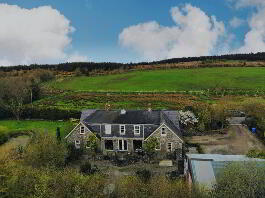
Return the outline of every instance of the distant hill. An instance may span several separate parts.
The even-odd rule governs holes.
[[[79,69],[83,73],[88,73],[92,71],[98,70],[102,71],[125,70],[131,70],[144,68],[149,69],[162,67],[162,65],[167,65],[169,68],[171,64],[174,69],[179,66],[176,64],[180,64],[180,69],[186,66],[182,63],[195,63],[190,65],[190,67],[195,67],[199,65],[202,67],[207,67],[211,66],[215,64],[216,67],[227,66],[227,67],[232,66],[253,66],[253,64],[249,64],[249,62],[258,62],[256,66],[264,66],[265,58],[265,52],[259,52],[261,53],[241,54],[235,54],[216,56],[187,57],[183,58],[176,58],[158,61],[151,62],[129,63],[123,64],[125,63],[116,63],[108,62],[98,63],[92,62],[70,63],[53,64],[49,65],[48,64],[44,65],[33,64],[28,66],[22,65],[7,67],[0,67],[0,71],[7,72],[15,70],[25,70],[42,69],[46,69],[53,70],[61,72],[73,72]]]

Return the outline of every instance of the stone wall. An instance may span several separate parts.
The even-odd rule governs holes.
[[[95,135],[86,128],[88,127],[86,127],[81,123],[79,123],[72,132],[67,138],[67,142],[70,143],[76,144],[75,143],[75,141],[78,140],[80,141],[80,147],[84,147],[86,144],[86,140],[87,140],[89,136],[93,135]],[[85,127],[85,132],[84,134],[80,134],[80,128],[81,126]]]
[[[166,125],[162,125],[157,131],[150,136],[148,137],[155,137],[159,139],[161,144],[160,149],[161,147],[160,152],[165,153],[169,152],[167,148],[167,144],[170,143],[172,143],[172,151],[176,150],[174,149],[178,149],[182,148],[182,141],[178,138],[176,134],[169,129]],[[164,136],[161,135],[161,128],[164,127],[165,129],[166,135]]]

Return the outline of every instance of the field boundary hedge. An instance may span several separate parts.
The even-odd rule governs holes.
[[[63,120],[68,120],[71,118],[80,119],[81,113],[81,111],[73,110],[65,110],[56,108],[48,107],[34,107],[25,106],[22,113],[20,117],[22,119],[35,119],[50,120],[54,121]],[[0,119],[9,119],[15,117],[10,113],[12,112],[4,111],[0,112]]]

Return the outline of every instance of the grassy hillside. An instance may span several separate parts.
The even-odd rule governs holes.
[[[0,120],[0,133],[8,133],[12,131],[20,131],[33,130],[42,132],[46,131],[49,133],[50,133],[56,134],[56,128],[59,127],[60,127],[61,135],[63,136],[67,135],[73,127],[73,124],[69,122],[41,121],[25,121],[7,120]]]
[[[255,89],[265,90],[265,68],[244,68],[240,67],[236,68],[221,68],[182,69],[155,70],[147,71],[138,71],[121,74],[109,75],[93,77],[72,77],[61,80],[53,81],[47,84],[47,87],[66,90],[95,92],[102,91],[120,91],[124,92],[137,91],[156,91],[160,92],[169,91],[177,91],[196,90],[220,88],[233,89]]]

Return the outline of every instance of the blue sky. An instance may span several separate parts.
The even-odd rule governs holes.
[[[191,0],[187,1],[181,0],[74,0],[0,0],[0,4],[5,3],[11,5],[16,5],[21,8],[25,8],[29,10],[43,6],[50,6],[61,13],[64,17],[70,21],[71,26],[75,28],[74,32],[67,34],[72,41],[62,49],[67,55],[72,54],[77,54],[86,58],[86,60],[100,62],[104,61],[121,62],[133,62],[145,60],[156,59],[155,53],[145,52],[150,49],[144,45],[143,50],[136,50],[137,47],[141,48],[139,41],[126,40],[120,41],[119,36],[125,28],[154,21],[162,27],[171,27],[177,25],[172,19],[170,11],[173,7],[183,8],[188,4],[199,9],[209,17],[214,15],[217,21],[223,23],[225,28],[225,33],[220,33],[222,38],[219,42],[223,42],[223,40],[229,40],[229,34],[233,41],[229,43],[229,52],[244,45],[244,40],[245,36],[251,29],[247,21],[250,20],[253,15],[261,10],[262,5],[258,4],[255,6],[244,5],[239,8],[234,5],[241,1],[245,2],[248,0]],[[234,25],[237,27],[231,27],[230,22],[235,17],[241,20],[240,24]],[[210,55],[213,53],[218,54],[219,52],[211,48],[202,55]],[[172,55],[170,56],[165,55],[158,58],[159,59],[174,57],[174,53],[169,50]],[[133,35],[135,32],[128,32],[128,36]],[[141,28],[137,29],[131,29],[139,32]],[[148,54],[146,59],[144,54]],[[187,52],[187,56],[192,55]],[[8,59],[8,55],[5,55],[6,59]],[[1,58],[1,49],[0,51],[0,60]],[[218,43],[215,39],[213,42]],[[165,41],[168,42],[176,42],[174,41]],[[213,46],[217,48],[220,46]]]

